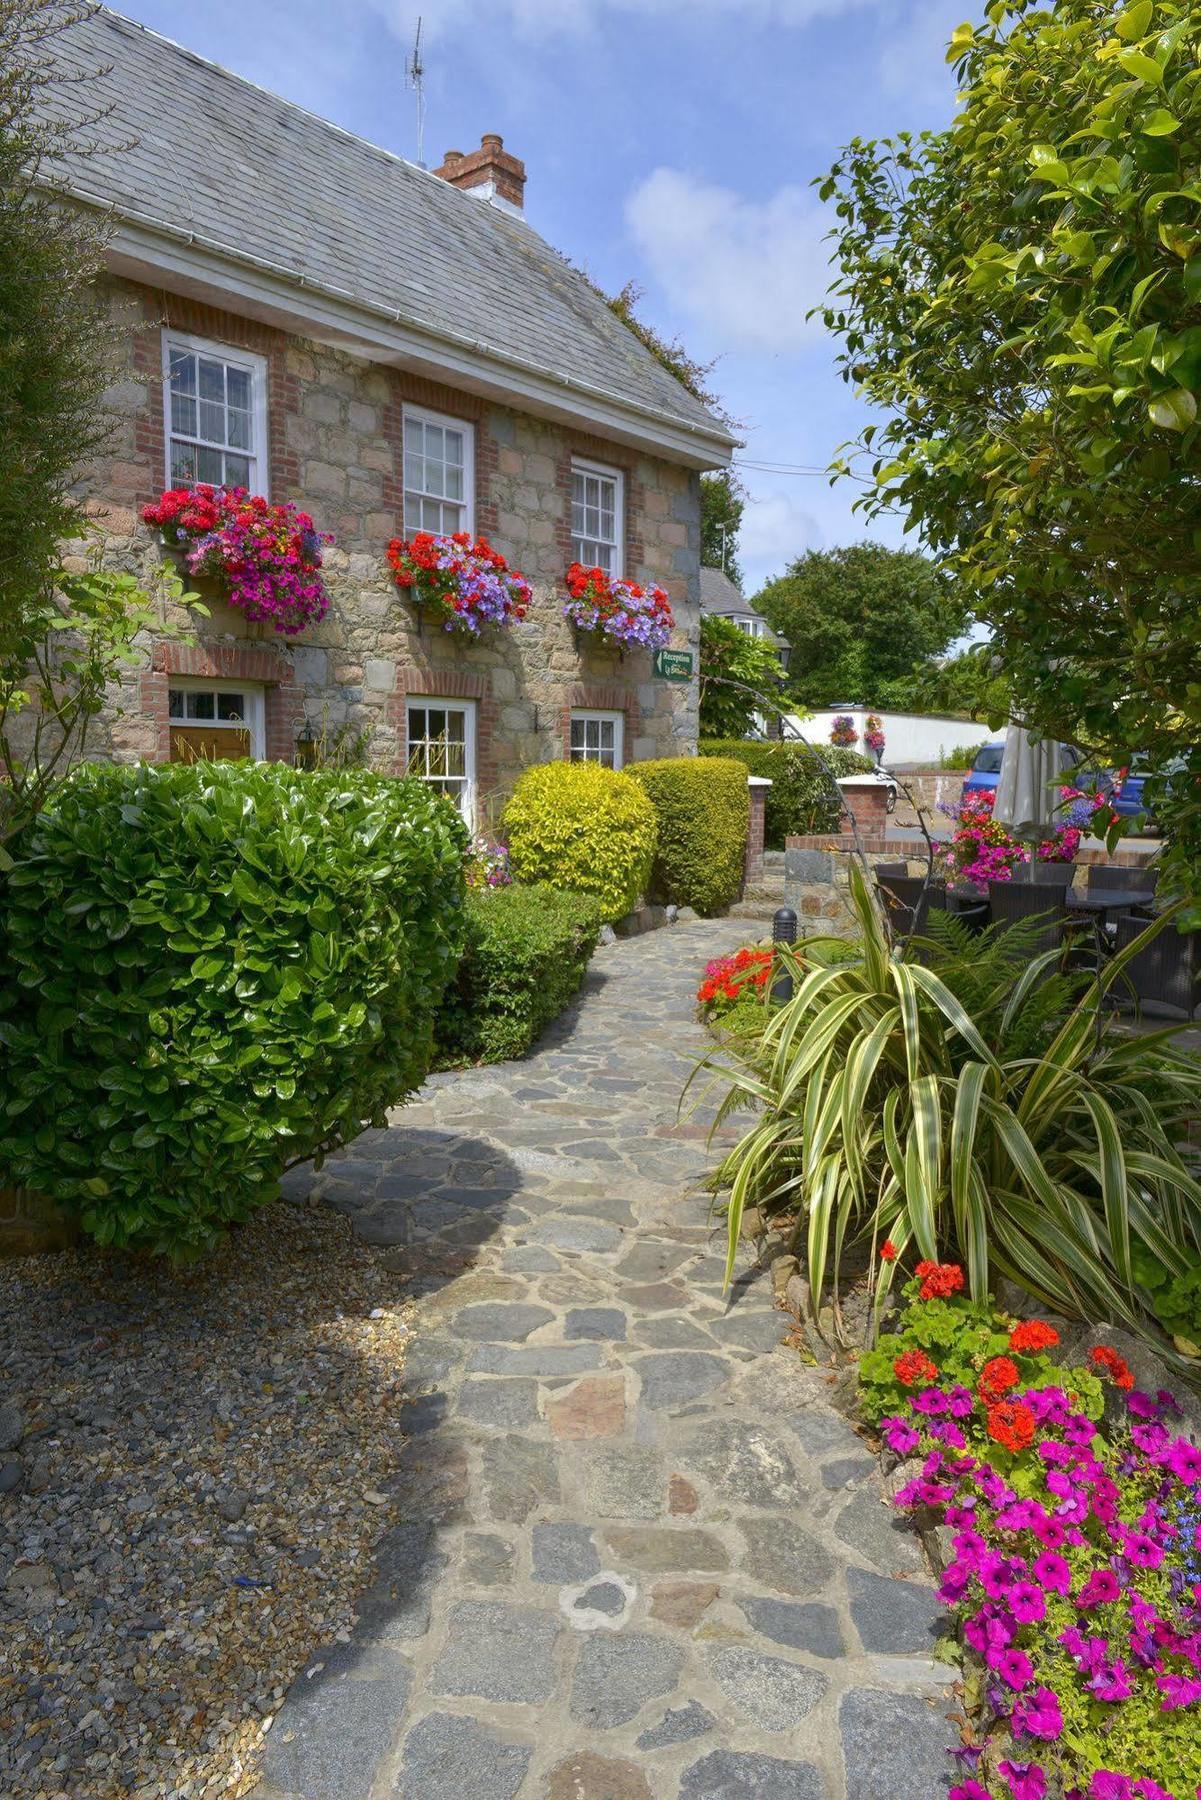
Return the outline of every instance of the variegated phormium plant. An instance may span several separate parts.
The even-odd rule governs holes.
[[[796,1216],[796,1245],[806,1251],[813,1309],[832,1285],[837,1319],[838,1274],[846,1246],[864,1239],[963,1263],[974,1296],[984,1297],[998,1274],[1010,1277],[1057,1311],[1151,1332],[1152,1299],[1136,1280],[1133,1253],[1146,1251],[1173,1274],[1194,1266],[1201,1247],[1201,1186],[1178,1149],[1189,1121],[1201,1112],[1201,1064],[1178,1047],[1171,1028],[1139,1037],[1114,1026],[1104,998],[1146,936],[1107,962],[1099,976],[1070,979],[1057,972],[1058,952],[1029,957],[1016,933],[991,932],[973,941],[944,916],[935,941],[897,950],[856,866],[850,890],[861,933],[857,961],[824,962],[821,940],[808,940],[791,953],[796,994],[768,1019],[761,1038],[724,1048],[704,1065],[730,1082],[718,1120],[745,1106],[760,1115],[717,1172],[727,1204],[729,1282],[745,1208]],[[881,1298],[892,1273],[887,1264],[879,1273]],[[1149,935],[1171,924],[1166,914],[1148,928]]]

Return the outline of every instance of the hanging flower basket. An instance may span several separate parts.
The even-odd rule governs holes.
[[[589,635],[602,644],[622,650],[632,646],[658,650],[668,646],[675,622],[666,591],[657,585],[645,586],[613,578],[598,567],[587,569],[575,562],[566,573],[568,597],[562,612],[580,634]]]
[[[477,638],[486,627],[506,629],[524,620],[533,595],[529,582],[482,538],[473,542],[466,532],[447,536],[418,533],[411,540],[392,539],[386,553],[398,588],[418,606],[426,609],[446,631]]]
[[[859,739],[853,719],[850,715],[839,715],[834,718],[830,733],[830,742],[834,747],[853,748]]]
[[[879,715],[872,713],[866,717],[863,736],[865,746],[876,756],[877,764],[881,762],[886,743],[886,738],[882,720]]]
[[[323,619],[330,604],[320,573],[323,546],[333,542],[332,534],[317,532],[310,516],[289,503],[274,504],[241,488],[224,489],[205,484],[164,491],[157,502],[142,509],[142,521],[159,529],[168,547],[181,550],[190,574],[214,576],[225,588],[228,602],[252,622],[270,622],[280,634],[293,635]]]

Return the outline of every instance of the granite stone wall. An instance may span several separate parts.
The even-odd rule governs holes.
[[[163,292],[113,281],[110,301],[128,347],[127,367],[112,396],[119,423],[112,445],[84,484],[106,562],[148,578],[166,554],[138,511],[166,486],[161,351],[163,326],[259,353],[267,359],[270,497],[295,501],[336,536],[323,570],[332,608],[323,623],[290,640],[244,620],[211,589],[202,594],[212,615],[196,624],[196,647],[147,642],[142,665],[115,692],[92,745],[92,755],[163,760],[169,751],[165,696],[173,671],[265,683],[267,754],[289,759],[302,724],[364,733],[372,766],[397,773],[405,767],[405,695],[473,698],[477,703],[477,772],[480,797],[500,799],[525,765],[566,755],[572,707],[620,710],[625,714],[626,761],[696,752],[698,684],[656,681],[648,651],[615,654],[580,644],[561,615],[562,579],[570,554],[570,471],[572,454],[587,454],[625,471],[626,576],[659,582],[668,590],[677,622],[672,647],[699,652],[699,488],[695,472],[490,402]],[[463,419],[475,427],[476,525],[532,581],[536,597],[525,625],[474,645],[429,626],[397,592],[384,559],[388,539],[403,532],[402,420],[405,401]]]

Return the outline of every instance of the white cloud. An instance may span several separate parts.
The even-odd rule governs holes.
[[[767,580],[780,573],[788,562],[808,549],[823,547],[824,535],[817,519],[797,494],[780,491],[753,493],[746,505],[739,537],[739,557],[744,569],[748,593],[753,593]]]
[[[659,168],[637,186],[626,203],[626,221],[649,269],[672,307],[704,330],[710,350],[791,353],[820,333],[820,323],[806,319],[808,309],[824,295],[828,280],[828,255],[822,240],[829,224],[809,188],[789,185],[761,202],[670,168]]]

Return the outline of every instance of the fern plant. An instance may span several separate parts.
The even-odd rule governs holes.
[[[1131,957],[1173,914],[1165,914],[1096,976],[1060,974],[1056,951],[1033,956],[1019,931],[994,931],[969,941],[955,921],[932,915],[929,939],[896,952],[857,867],[850,892],[861,933],[856,961],[828,962],[819,939],[791,951],[795,997],[769,1018],[759,1039],[728,1046],[704,1065],[728,1081],[717,1122],[748,1105],[760,1115],[717,1172],[727,1203],[727,1282],[731,1280],[743,1210],[795,1215],[797,1247],[805,1248],[814,1311],[831,1283],[837,1319],[838,1273],[847,1247],[855,1238],[963,1263],[973,1296],[984,1299],[997,1273],[1007,1276],[1058,1311],[1150,1331],[1154,1300],[1136,1275],[1137,1261],[1149,1255],[1173,1276],[1195,1265],[1201,1243],[1201,1186],[1177,1149],[1201,1102],[1201,1064],[1178,1049],[1172,1029],[1136,1038],[1106,1019],[1105,995]],[[893,1263],[880,1272],[878,1298],[888,1289]]]

